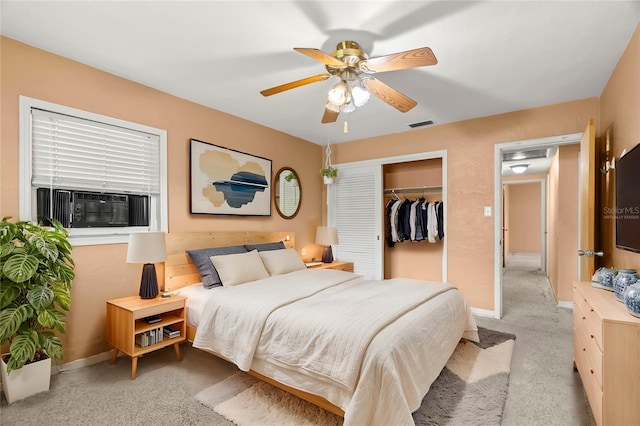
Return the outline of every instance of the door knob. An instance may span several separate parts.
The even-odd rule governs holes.
[[[578,255],[581,256],[593,257],[596,256],[601,257],[603,256],[603,252],[601,251],[595,252],[589,249],[590,250],[578,250]]]

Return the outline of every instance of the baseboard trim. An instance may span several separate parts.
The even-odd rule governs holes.
[[[487,310],[478,308],[471,307],[471,312],[475,315],[486,317],[497,318],[495,311],[491,310]]]
[[[573,302],[569,301],[558,301],[557,306],[563,308],[565,308],[573,310]]]
[[[112,349],[89,357],[76,360],[53,367],[52,366],[52,370],[55,370],[55,373],[62,372],[72,371],[76,370],[96,364],[110,359],[112,355]]]

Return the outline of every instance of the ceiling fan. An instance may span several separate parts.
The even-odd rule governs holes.
[[[433,65],[437,64],[437,60],[431,49],[427,47],[371,58],[361,50],[359,44],[353,41],[343,41],[337,44],[336,50],[329,55],[315,48],[294,48],[294,50],[325,64],[327,72],[273,87],[259,92],[264,96],[269,96],[312,83],[322,81],[336,75],[341,80],[329,92],[328,99],[321,122],[326,123],[335,122],[340,112],[351,112],[357,107],[364,105],[369,97],[369,93],[373,93],[378,98],[402,112],[407,112],[418,104],[412,99],[372,76],[374,73],[391,71]]]

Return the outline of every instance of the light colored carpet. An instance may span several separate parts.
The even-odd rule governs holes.
[[[515,335],[479,328],[480,344],[460,343],[449,361],[423,400],[421,407],[413,414],[416,425],[500,425],[508,388],[510,367]],[[195,397],[201,403],[239,426],[268,425],[299,425],[330,426],[342,424],[342,419],[292,395],[243,373],[238,372],[198,393]]]

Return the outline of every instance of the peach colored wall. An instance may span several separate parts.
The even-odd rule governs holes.
[[[554,295],[558,295],[558,243],[559,237],[558,224],[559,204],[558,200],[559,196],[559,149],[554,156],[548,173],[547,200],[548,223],[547,228],[548,250],[547,254],[548,260],[548,269],[547,273]]]
[[[322,221],[322,181],[318,173],[322,163],[322,147],[233,116],[184,100],[53,54],[31,47],[8,38],[1,37],[1,98],[2,122],[0,152],[0,215],[17,218],[19,211],[18,176],[19,139],[18,118],[18,98],[22,95],[167,130],[168,134],[168,183],[169,231],[238,230],[290,230],[295,232],[297,249],[307,248],[308,255],[319,255],[319,247],[314,245],[315,229]],[[294,220],[283,220],[274,210],[271,217],[245,217],[202,215],[191,216],[189,208],[189,138],[194,138],[271,159],[274,172],[286,165],[294,168],[298,173],[303,190],[301,210]],[[72,309],[67,319],[68,331],[64,338],[65,362],[93,355],[110,349],[105,340],[105,302],[109,299],[137,294],[141,272],[140,265],[125,263],[127,244],[106,245],[77,247],[73,251],[76,276],[72,292]]]
[[[509,208],[509,253],[540,253],[541,247],[540,229],[541,225],[541,190],[539,181],[530,183],[509,184],[510,191]]]
[[[559,176],[557,184],[557,226],[556,231],[557,237],[557,282],[555,294],[558,301],[572,301],[573,283],[577,278],[578,256],[577,258],[578,242],[578,201],[579,169],[579,144],[558,147],[558,166]]]
[[[598,123],[598,98],[590,98],[581,100],[465,121],[412,130],[407,132],[372,138],[332,146],[334,164],[446,149],[448,162],[448,190],[447,194],[448,210],[448,281],[459,288],[472,306],[489,310],[494,309],[494,217],[483,217],[483,206],[494,206],[494,144],[549,136],[582,132],[589,119],[594,118]],[[390,110],[389,114],[398,113]]]
[[[613,72],[601,96],[601,127],[610,132],[613,155],[618,158],[624,149],[630,149],[640,142],[640,23],[631,40]],[[603,236],[603,244],[602,248],[605,253],[604,265],[620,268],[633,268],[640,271],[640,254],[615,248],[615,222],[610,215],[605,214],[605,207],[611,208],[615,207],[614,192],[615,171],[611,171],[607,176],[605,191],[602,197],[600,208],[597,212],[602,215]]]
[[[435,281],[442,281],[442,265],[443,243],[413,242],[396,243],[393,249],[384,244],[384,278],[404,277]],[[427,186],[442,186],[442,159],[434,159],[415,161],[404,163],[387,165],[383,166],[383,188],[405,188]],[[423,196],[429,201],[437,201],[442,199],[442,194],[430,192],[424,193],[419,191],[415,193],[405,193],[399,196],[403,198],[416,199]],[[392,197],[385,193],[384,204]]]

